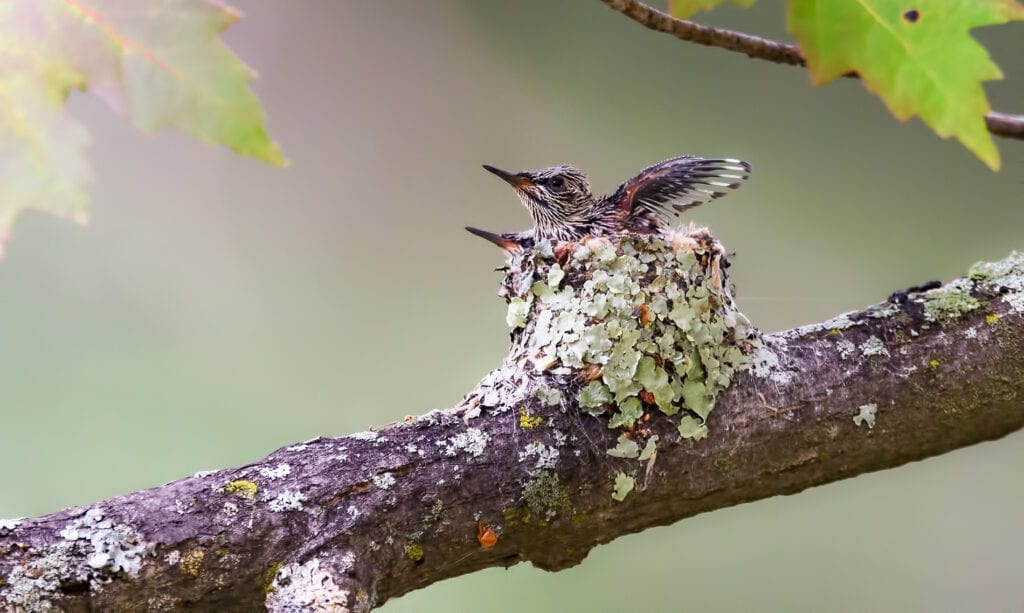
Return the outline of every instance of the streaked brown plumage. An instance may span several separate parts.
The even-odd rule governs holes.
[[[676,217],[682,212],[722,196],[737,188],[749,177],[750,164],[736,159],[678,156],[648,167],[619,186],[616,191],[606,197],[594,198],[585,174],[573,166],[563,165],[514,174],[486,165],[486,169],[511,184],[530,214],[534,224],[530,230],[516,233],[497,234],[473,228],[467,230],[492,242],[506,250],[529,248],[536,240],[571,241],[587,236],[607,236],[627,232],[647,234],[659,231],[665,227],[671,217]]]

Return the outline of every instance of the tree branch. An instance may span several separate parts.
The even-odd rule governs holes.
[[[516,297],[521,287],[538,294],[525,328],[515,328],[511,356],[468,395],[458,411],[437,411],[383,428],[336,439],[320,438],[280,449],[257,463],[200,474],[151,489],[34,519],[0,520],[0,609],[7,611],[68,610],[154,611],[196,607],[206,610],[367,610],[411,590],[480,569],[528,561],[549,571],[578,564],[596,544],[708,511],[879,470],[995,438],[1024,427],[1024,256],[1017,254],[994,264],[976,265],[970,275],[938,288],[901,291],[884,303],[825,322],[766,336],[747,367],[717,399],[706,438],[682,438],[676,420],[645,404],[647,415],[633,428],[611,428],[606,415],[588,414],[577,405],[580,371],[563,376],[528,350],[539,334],[543,304],[565,303],[598,277],[574,263],[579,251],[564,264],[564,281],[551,263],[536,268],[514,259],[504,288]],[[719,286],[715,301],[697,292],[689,304],[702,316],[732,301],[719,252],[701,247],[693,256],[671,254],[671,261],[695,261],[699,273],[674,289]],[[635,294],[655,306],[663,265],[638,256],[646,265]],[[649,442],[659,436],[655,452],[643,460],[609,455],[617,442]],[[631,252],[620,245],[618,252],[593,251],[616,271]],[[636,488],[621,501],[613,499],[617,481],[631,477]],[[640,326],[661,325],[678,318],[676,303],[670,315],[647,323],[640,308]],[[710,356],[702,350],[703,370],[714,372]],[[544,283],[569,293],[545,294]],[[727,333],[723,343],[743,342]],[[700,406],[686,396],[686,407]]]
[[[698,24],[693,22],[676,18],[636,0],[601,0],[604,4],[652,30],[673,35],[682,40],[742,53],[749,57],[794,66],[806,66],[806,62],[797,46],[752,35]],[[991,111],[985,117],[987,129],[994,135],[1016,139],[1024,139],[1024,115],[1014,115]],[[859,78],[856,72],[843,75],[852,78]]]

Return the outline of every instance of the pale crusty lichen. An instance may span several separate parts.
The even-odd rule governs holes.
[[[546,445],[539,441],[532,441],[523,448],[518,457],[521,462],[530,458],[536,458],[535,468],[541,469],[546,468],[552,468],[557,464],[559,456],[559,452],[557,448]]]
[[[132,576],[137,575],[142,565],[142,556],[146,548],[144,539],[129,526],[117,524],[105,517],[105,513],[100,507],[90,508],[82,517],[70,522],[59,534],[66,542],[75,543],[82,541],[88,542],[91,549],[87,562],[90,567],[97,570],[106,568],[113,572],[122,572]]]
[[[114,574],[132,577],[139,575],[147,549],[145,541],[131,526],[113,522],[101,507],[94,507],[65,525],[58,533],[60,539],[57,544],[34,551],[21,563],[14,565],[6,577],[0,578],[0,610],[25,611],[47,611],[56,609],[50,600],[58,594],[63,584],[84,583],[94,590],[111,581]]]
[[[79,580],[89,580],[86,570],[76,568],[70,550],[70,546],[62,543],[56,547],[41,549],[37,558],[25,564],[15,564],[0,585],[0,603],[2,610],[25,611],[49,611],[56,610],[50,599],[56,595],[62,582],[70,579]]]
[[[488,433],[476,428],[467,428],[466,430],[446,439],[435,442],[442,450],[445,456],[450,457],[455,457],[460,452],[464,452],[473,457],[478,457],[482,454],[490,440],[490,436]]]
[[[299,511],[303,510],[303,503],[308,499],[306,495],[298,491],[289,490],[285,490],[278,493],[274,498],[269,500],[268,505],[269,510],[273,512],[294,511]]]
[[[279,613],[299,611],[348,611],[349,592],[337,585],[332,574],[325,568],[321,569],[321,559],[314,558],[301,565],[294,563],[279,567],[269,589],[265,602],[267,610],[272,613]]]
[[[884,342],[876,336],[871,336],[862,343],[859,348],[863,356],[867,357],[876,356],[882,356],[889,357],[890,353]]]
[[[257,470],[262,476],[270,480],[274,480],[288,476],[291,472],[291,466],[286,463],[279,463],[276,467],[272,468],[265,467],[261,467]]]

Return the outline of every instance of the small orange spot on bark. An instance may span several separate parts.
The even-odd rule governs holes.
[[[478,521],[478,534],[477,538],[483,548],[490,548],[495,546],[498,540],[498,536],[492,528],[485,525],[482,521]]]

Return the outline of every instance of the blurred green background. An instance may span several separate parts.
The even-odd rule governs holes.
[[[270,116],[270,129],[294,164],[283,172],[194,142],[177,133],[142,136],[95,100],[74,95],[71,110],[91,127],[97,180],[91,226],[85,229],[35,213],[22,217],[0,269],[1,517],[36,515],[261,457],[279,446],[320,435],[340,435],[452,404],[500,359],[507,347],[503,303],[496,297],[498,250],[461,230],[467,224],[503,231],[524,228],[529,220],[508,188],[478,167],[485,162],[516,170],[571,161],[590,172],[596,191],[606,191],[645,165],[679,153],[743,157],[753,163],[756,175],[742,191],[693,213],[738,254],[732,267],[742,308],[768,332],[814,321],[875,302],[909,284],[958,276],[973,262],[1024,248],[1024,142],[1000,141],[1005,170],[995,175],[956,143],[939,139],[916,120],[902,126],[855,80],[812,89],[806,73],[651,33],[593,0],[420,2],[236,2],[248,15],[225,38],[263,77],[254,85]],[[908,466],[689,519],[601,546],[575,569],[551,575],[526,565],[482,572],[412,593],[387,605],[385,611],[619,611],[628,609],[717,611],[1022,610],[1021,552],[1024,548],[1024,435],[1019,434]],[[1024,113],[1024,23],[978,31],[1008,78],[986,88],[996,109]],[[703,21],[785,38],[781,4],[765,1],[749,11],[726,6]]]

